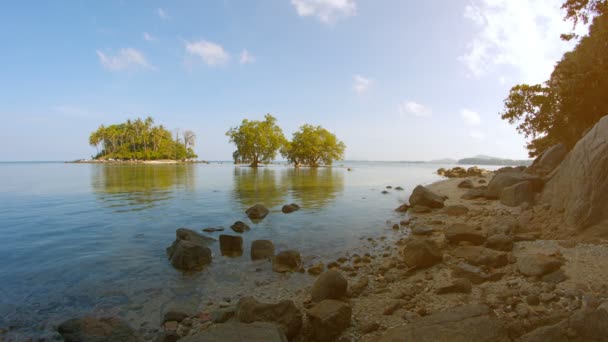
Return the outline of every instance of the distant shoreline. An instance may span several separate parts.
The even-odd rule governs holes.
[[[76,160],[74,161],[66,161],[63,163],[88,164],[154,164],[195,164],[199,163],[208,164],[210,163],[207,161],[193,161],[171,160]]]

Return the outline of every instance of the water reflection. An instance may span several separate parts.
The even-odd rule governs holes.
[[[293,168],[287,169],[283,176],[283,183],[288,184],[289,191],[295,202],[307,208],[320,208],[330,203],[343,191],[344,185],[343,170],[335,170],[331,168]]]
[[[161,202],[171,199],[175,190],[180,189],[191,191],[195,191],[195,166],[191,164],[172,164],[168,165],[95,165],[92,175],[92,188],[102,202],[111,208],[116,208],[116,212],[144,210],[155,207]]]
[[[234,167],[234,199],[246,207],[251,206],[257,203],[262,203],[269,207],[285,203],[287,192],[285,186],[277,182],[276,170],[267,168]]]
[[[237,167],[234,171],[234,199],[244,206],[250,206],[260,202],[269,207],[279,206],[289,202],[295,202],[307,208],[320,208],[332,202],[343,190],[344,182],[342,170],[334,170],[330,168],[291,168],[281,169]]]

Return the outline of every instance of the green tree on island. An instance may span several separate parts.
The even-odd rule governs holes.
[[[320,126],[314,126],[307,124],[300,126],[300,130],[294,133],[292,141],[285,144],[281,151],[282,154],[288,161],[296,166],[304,165],[306,166],[317,167],[322,164],[327,165],[331,165],[334,160],[342,159],[345,151],[345,144],[337,139],[335,135]]]
[[[567,52],[557,64],[548,81],[537,85],[520,84],[512,87],[508,96],[505,100],[505,108],[500,115],[511,124],[517,123],[517,130],[531,140],[527,146],[531,157],[538,156],[549,147],[558,143],[564,143],[568,148],[572,148],[585,132],[590,128],[602,117],[608,114],[608,43],[608,0],[567,0],[561,7],[567,11],[566,19],[573,21],[575,26],[579,21],[585,23],[594,15],[588,35],[581,38],[573,51]],[[565,39],[574,38],[573,34],[561,35]]]
[[[144,120],[139,118],[133,121],[128,119],[125,123],[116,124],[108,126],[101,125],[95,132],[91,133],[89,140],[90,145],[96,147],[98,152],[94,159],[104,160],[108,159],[127,160],[151,160],[168,159],[181,160],[192,159],[197,157],[193,150],[195,136],[192,131],[185,131],[181,140],[178,130],[174,139],[170,131],[162,126],[153,126],[154,121],[150,116]]]
[[[233,127],[225,134],[230,138],[230,142],[235,144],[237,149],[233,154],[234,163],[247,163],[256,168],[261,163],[269,163],[276,157],[277,153],[285,144],[286,140],[281,129],[276,123],[276,118],[266,113],[264,121],[252,120],[244,119],[239,127]]]

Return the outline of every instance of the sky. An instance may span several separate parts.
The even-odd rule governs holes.
[[[69,160],[92,157],[96,150],[88,144],[88,135],[102,124],[107,125],[149,115],[168,128],[196,131],[196,152],[203,160],[230,160],[233,149],[224,133],[244,119],[263,119],[264,113],[274,114],[287,137],[305,123],[324,126],[345,143],[347,160],[424,160],[468,157],[481,154],[517,159],[526,159],[525,139],[499,115],[510,87],[519,83],[538,83],[547,80],[556,62],[574,45],[560,40],[558,35],[570,31],[572,24],[565,22],[557,0],[299,0],[61,1],[18,1],[4,2],[0,17],[0,161],[41,160]]]

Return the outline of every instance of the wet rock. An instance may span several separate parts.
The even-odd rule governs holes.
[[[496,268],[505,267],[508,263],[508,258],[506,253],[493,250],[478,246],[463,246],[455,248],[452,252],[453,256],[464,259],[468,263],[475,266],[486,266]]]
[[[401,205],[397,208],[394,210],[397,212],[403,212],[401,213],[407,212],[410,207],[411,206],[407,204],[403,204]]]
[[[455,224],[443,230],[446,238],[449,242],[453,244],[457,244],[460,242],[468,242],[477,245],[483,244],[486,240],[486,236],[484,231],[480,227],[472,226],[464,224]]]
[[[438,245],[431,240],[419,239],[409,239],[402,250],[403,261],[410,267],[421,268],[419,269],[427,268],[439,263],[443,260],[443,255]]]
[[[104,317],[100,318],[88,317],[84,317],[67,320],[60,324],[57,329],[64,341],[69,342],[93,341],[100,342],[122,341],[127,342],[136,342],[143,341],[142,337],[126,323],[120,319],[115,317]]]
[[[246,231],[250,230],[250,228],[248,225],[241,221],[236,221],[231,227],[232,230],[238,233],[242,233]]]
[[[385,190],[381,191],[382,194],[389,194],[389,192]]]
[[[500,195],[500,202],[506,206],[515,207],[522,205],[524,203],[533,204],[535,201],[536,195],[540,189],[533,182],[529,181],[525,181],[523,182],[517,183],[511,186],[504,188]]]
[[[248,324],[237,322],[230,322],[232,323],[218,324],[191,336],[186,337],[179,340],[181,342],[226,341],[243,341],[286,342],[287,339],[279,327],[274,324],[265,322],[256,322]]]
[[[404,189],[402,187],[398,186],[394,188],[396,189],[395,190],[399,191],[403,191]]]
[[[208,227],[203,229],[201,230],[208,233],[210,233],[222,231],[225,229],[221,227]]]
[[[511,251],[513,248],[513,239],[509,236],[505,234],[501,233],[500,234],[496,234],[489,237],[486,242],[486,247],[496,250],[503,251]]]
[[[241,256],[243,252],[243,239],[241,236],[227,235],[223,234],[219,236],[220,248],[222,255],[229,256]]]
[[[273,259],[273,271],[278,273],[295,272],[299,271],[302,267],[301,257],[298,251],[292,250],[289,250],[278,253]]]
[[[351,325],[351,321],[352,309],[345,303],[334,300],[324,300],[307,311],[307,315],[311,333],[314,340],[321,342],[327,342],[332,341]]]
[[[462,181],[458,184],[458,188],[462,188],[469,189],[474,187],[472,180],[467,179]]]
[[[413,320],[408,324],[403,326],[390,329],[377,341],[382,342],[398,342],[405,341],[428,342],[446,341],[455,342],[468,342],[472,341],[493,342],[506,342],[511,341],[506,330],[499,319],[491,317],[489,307],[481,305],[468,305],[449,308],[438,313]]]
[[[419,205],[414,205],[412,208],[411,206],[409,210],[411,213],[420,214],[429,213],[432,211],[431,208],[425,206]]]
[[[452,267],[452,277],[457,278],[465,278],[469,280],[474,284],[480,284],[488,280],[489,280],[490,276],[484,271],[478,267],[465,263],[461,262]]]
[[[437,294],[460,293],[470,293],[472,289],[471,281],[465,278],[458,278],[453,281],[451,285],[445,286],[437,289],[436,292]]]
[[[443,208],[442,211],[445,214],[451,216],[461,216],[466,214],[470,211],[469,210],[466,206],[462,205],[451,205]]]
[[[256,240],[252,242],[251,247],[250,255],[252,260],[256,260],[267,259],[272,258],[275,254],[275,248],[271,240]]]
[[[302,321],[303,317],[301,313],[297,308],[293,301],[289,300],[283,300],[276,304],[264,303],[258,301],[252,297],[246,297],[239,300],[237,307],[236,317],[238,321],[245,323],[260,322],[271,322],[277,324],[286,336],[291,339],[299,333],[302,327]]]
[[[339,271],[335,270],[328,270],[319,276],[312,287],[311,294],[312,300],[315,302],[319,302],[328,299],[339,299],[346,296],[348,285],[347,281]]]
[[[555,257],[541,254],[528,254],[517,257],[517,267],[519,272],[527,276],[542,276],[557,270],[560,268],[563,263],[561,260]]]
[[[445,198],[435,193],[423,186],[419,185],[414,190],[410,196],[409,201],[410,205],[414,206],[418,205],[427,207],[432,208],[443,208],[444,204]]]
[[[300,206],[299,205],[295,203],[291,203],[291,204],[284,205],[282,208],[282,212],[286,214],[288,214],[299,210],[300,208]]]
[[[269,211],[264,205],[260,204],[256,204],[246,210],[246,213],[249,218],[253,220],[260,220],[264,218],[268,215]]]
[[[181,228],[176,231],[176,239],[171,246],[167,248],[166,252],[171,263],[175,268],[186,271],[199,270],[205,265],[211,263],[212,259],[212,252],[206,245],[213,240],[205,237],[191,230],[183,228]]]
[[[395,230],[399,230],[400,228],[399,224],[393,224],[392,229]]]

